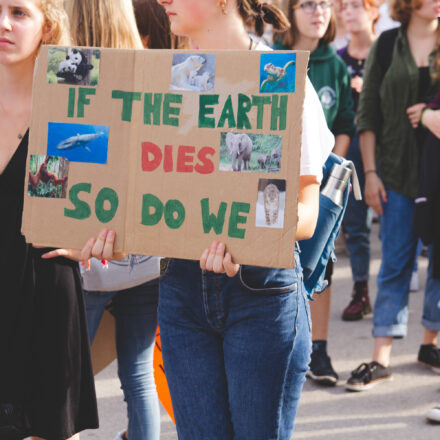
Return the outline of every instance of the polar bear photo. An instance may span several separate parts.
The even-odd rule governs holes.
[[[215,68],[215,55],[181,54],[175,54],[173,58],[173,64],[171,72],[171,79],[170,90],[186,90],[199,92],[203,92],[213,90],[213,84]]]
[[[210,86],[209,84],[210,76],[209,72],[205,72],[199,75],[196,71],[192,71],[189,78],[189,82],[191,86],[197,87],[199,91],[208,91]]]

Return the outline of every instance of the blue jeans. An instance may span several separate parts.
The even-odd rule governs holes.
[[[415,259],[418,239],[413,229],[414,201],[407,197],[387,189],[388,202],[383,204],[383,214],[381,218],[382,260],[377,280],[378,292],[374,307],[374,324],[373,337],[403,337],[407,334],[408,311],[408,301],[409,287]],[[425,290],[424,309],[422,323],[427,330],[440,331],[440,281],[432,278],[432,260],[430,256],[427,284]]]
[[[296,269],[274,269],[246,266],[233,278],[201,270],[197,261],[171,260],[166,273],[161,280],[158,312],[164,363],[172,400],[179,440],[291,440],[296,412],[310,358],[311,344],[311,327],[309,306],[302,280],[302,271],[296,254]]]
[[[370,245],[371,213],[370,209],[366,204],[364,200],[364,195],[362,201],[355,200],[353,192],[351,190],[342,225],[347,237],[345,241],[349,252],[353,281],[366,281],[369,277],[370,255]],[[354,163],[358,177],[360,186],[363,192],[365,184],[365,178],[361,154],[359,144],[359,138],[357,134],[353,139],[348,150],[347,159]]]
[[[112,300],[110,309],[115,318],[116,328],[116,343],[118,363],[118,372],[128,411],[128,428],[130,440],[159,440],[160,434],[160,411],[154,378],[153,363],[153,357],[157,324],[158,280],[156,279],[139,286],[120,291],[105,292],[97,291],[85,291],[85,299],[90,342],[92,342],[97,330],[106,305]]]

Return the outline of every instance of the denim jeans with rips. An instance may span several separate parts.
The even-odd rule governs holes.
[[[309,306],[302,280],[302,271],[296,254],[296,269],[276,269],[248,266],[242,266],[235,278],[200,270],[198,261],[170,260],[168,268],[160,283],[159,307],[158,314],[165,370],[171,394],[179,440],[290,440],[294,426],[294,421],[310,358],[311,346],[311,327]]]

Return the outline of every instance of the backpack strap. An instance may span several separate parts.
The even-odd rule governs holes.
[[[378,61],[382,71],[382,77],[384,77],[391,64],[392,60],[394,45],[399,31],[399,27],[382,32],[378,39],[377,47]]]

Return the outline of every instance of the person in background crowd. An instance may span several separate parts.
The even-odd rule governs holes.
[[[154,377],[153,358],[157,325],[157,309],[159,288],[158,279],[160,271],[158,257],[131,255],[120,261],[110,261],[106,267],[96,259],[91,259],[88,267],[81,265],[87,314],[90,344],[93,340],[107,304],[115,318],[118,373],[127,406],[128,420],[128,428],[117,434],[114,440],[160,440],[160,412]],[[92,46],[125,49],[143,49],[143,47],[170,48],[172,43],[168,18],[156,0],[136,0],[133,6],[131,0],[112,0],[111,3],[105,0],[72,0],[70,16],[74,44],[81,46]],[[141,24],[141,31],[137,29],[136,21]]]
[[[370,235],[371,217],[364,199],[357,201],[351,191],[342,224],[345,235],[345,242],[349,252],[352,275],[354,283],[351,303],[343,310],[342,319],[348,321],[358,320],[371,311],[368,289],[368,285],[370,258]],[[349,44],[338,51],[338,55],[343,59],[347,66],[351,79],[352,94],[354,105],[354,111],[356,112],[363,82],[364,64],[371,46],[375,39],[375,23],[378,18],[378,5],[377,0],[339,0],[342,12],[342,19],[351,36]],[[364,188],[365,180],[358,135],[356,135],[351,142],[347,157],[355,165],[360,185]]]
[[[350,139],[355,135],[354,117],[351,86],[351,80],[345,64],[330,45],[335,35],[335,22],[332,14],[331,3],[327,1],[317,2],[313,0],[289,0],[286,4],[286,12],[292,27],[286,32],[278,35],[274,48],[281,49],[310,50],[309,70],[308,75],[320,99],[327,123],[329,128],[335,136],[335,145],[333,152],[342,156],[346,156],[350,143]],[[337,384],[338,376],[332,367],[331,360],[327,353],[327,344],[330,315],[331,291],[331,279],[333,268],[333,263],[330,259],[326,272],[327,288],[323,293],[319,294],[311,304],[312,322],[312,340],[313,340],[311,361],[307,376],[319,384],[332,386]]]
[[[431,273],[436,272],[437,283],[438,281],[439,260],[438,255],[439,250],[438,231],[439,226],[437,222],[439,210],[440,202],[438,195],[439,177],[439,169],[440,165],[439,161],[440,133],[440,89],[435,96],[423,109],[419,121],[414,118],[411,122],[414,128],[422,127],[429,131],[424,142],[422,155],[421,170],[422,179],[419,189],[424,188],[428,192],[419,193],[418,196],[427,195],[430,208],[426,214],[430,216],[434,215],[434,222],[428,218],[428,225],[435,230],[425,231],[433,237],[433,243],[429,246],[428,251],[431,256],[428,269]],[[437,88],[439,89],[440,71],[440,40],[438,40],[435,54],[433,58],[431,73],[432,78],[437,81]],[[436,406],[429,410],[426,415],[428,421],[436,423],[440,423],[440,400]]]
[[[274,269],[234,264],[223,243],[214,242],[202,255],[200,262],[176,259],[170,260],[167,271],[160,282],[159,317],[164,363],[171,395],[179,440],[205,439],[218,440],[244,439],[261,440],[291,440],[296,412],[310,357],[310,333],[309,308],[297,251],[295,269]],[[254,0],[159,0],[169,16],[173,33],[188,36],[199,50],[230,49],[253,50],[271,50],[266,46],[254,42],[247,33],[247,27],[252,24],[257,35],[263,34],[265,23],[270,23],[277,29],[286,30],[288,22],[280,10],[266,3]],[[322,177],[322,167],[333,145],[333,138],[326,125],[322,109],[311,84],[307,81],[304,105],[299,192],[299,215],[297,239],[311,237],[317,220],[318,210],[319,182]]]
[[[374,347],[372,362],[362,364],[352,372],[346,384],[347,390],[362,391],[391,379],[390,359],[393,338],[401,338],[406,335],[408,316],[408,295],[417,244],[417,237],[413,228],[414,203],[419,181],[419,147],[412,124],[419,121],[424,104],[432,94],[434,84],[430,76],[429,59],[439,37],[439,26],[440,2],[436,0],[394,0],[391,16],[403,23],[400,29],[387,31],[389,35],[396,35],[389,53],[384,56],[380,45],[381,37],[374,43],[366,62],[364,81],[358,109],[358,125],[365,177],[365,202],[381,215],[382,262],[377,280],[378,292],[374,307],[373,327]],[[440,372],[440,351],[437,347],[438,333],[440,329],[440,282],[432,278],[432,274],[428,271],[422,324],[424,328],[424,338],[418,354],[418,361]],[[384,72],[384,58],[391,62]]]
[[[93,255],[99,258],[113,258],[114,231],[103,229],[97,239],[90,238],[82,250],[37,248],[27,243],[20,231],[22,215],[28,144],[28,128],[30,119],[34,65],[38,50],[42,44],[69,44],[68,22],[61,0],[0,0],[0,141],[0,200],[3,207],[0,219],[1,242],[0,277],[2,284],[0,295],[0,428],[3,438],[18,439],[30,436],[49,439],[65,439],[74,437],[80,430],[97,428],[98,423],[96,402],[80,276],[77,261],[89,258]]]
[[[349,30],[348,30],[342,17],[342,11],[340,1],[336,0],[333,4],[335,23],[336,29],[335,36],[332,42],[331,41],[331,46],[337,51],[344,47],[346,47],[350,40],[351,36]]]

